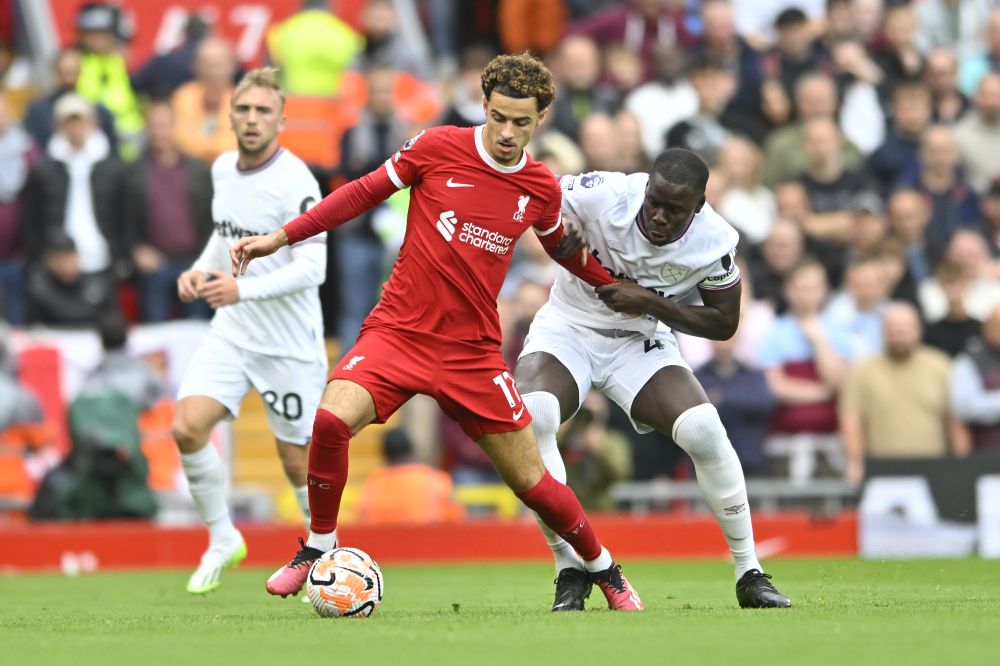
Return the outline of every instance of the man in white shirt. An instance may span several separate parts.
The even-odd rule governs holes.
[[[593,387],[623,408],[638,432],[658,431],[668,435],[691,456],[703,495],[717,518],[736,562],[737,597],[741,607],[788,607],[792,603],[772,586],[756,557],[743,471],[716,410],[680,354],[672,330],[712,339],[729,339],[737,329],[740,307],[740,272],[734,260],[738,233],[704,201],[709,168],[697,154],[677,147],[660,153],[649,175],[597,172],[561,178],[563,214],[578,219],[595,260],[620,282],[593,288],[569,274],[559,273],[548,303],[536,314],[517,365],[516,378],[547,468],[556,479],[565,479],[565,468],[555,440],[558,426],[573,415]],[[578,558],[565,542],[543,526],[543,531],[555,557],[558,574],[554,610],[581,610],[591,590]],[[683,299],[697,287],[703,305],[682,304]]]
[[[210,332],[192,358],[180,388],[173,430],[194,501],[210,533],[210,544],[186,589],[199,595],[217,588],[222,570],[246,558],[246,543],[231,521],[225,499],[225,471],[217,450],[209,442],[210,431],[223,419],[237,417],[241,402],[252,386],[262,395],[285,473],[295,489],[296,498],[308,522],[308,502],[306,485],[307,451],[314,414],[326,382],[327,369],[318,286],[325,280],[326,234],[260,259],[238,284],[229,270],[229,248],[244,236],[271,233],[321,199],[318,184],[302,161],[278,145],[277,135],[284,125],[283,102],[276,70],[267,68],[250,71],[233,92],[230,119],[238,141],[238,151],[225,153],[212,164],[214,231],[200,257],[178,280],[178,294],[185,303],[200,297],[216,310]]]

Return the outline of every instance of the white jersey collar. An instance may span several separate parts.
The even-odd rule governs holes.
[[[496,161],[489,153],[486,149],[483,143],[482,136],[485,125],[477,125],[474,133],[475,141],[475,145],[480,158],[490,167],[499,172],[509,174],[518,172],[525,166],[527,159],[527,151],[522,149],[522,156],[519,162],[513,166],[505,166]]]

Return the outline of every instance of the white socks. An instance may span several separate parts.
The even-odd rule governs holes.
[[[584,565],[587,572],[594,573],[608,569],[612,566],[613,561],[609,552],[606,548],[602,547],[601,554],[594,560],[584,562]]]
[[[208,526],[210,537],[210,545],[229,544],[241,538],[231,520],[226,502],[225,475],[222,461],[214,445],[208,443],[194,453],[181,453],[182,467],[188,480],[189,488],[203,522]]]
[[[323,534],[310,531],[306,545],[313,548],[326,552],[337,547],[337,531],[335,530],[332,532]]]
[[[522,400],[532,417],[532,426],[544,464],[551,476],[561,483],[566,483],[566,471],[564,462],[558,449],[556,433],[560,424],[560,410],[558,399],[550,393],[538,391],[522,395]],[[554,555],[556,574],[566,568],[584,569],[584,563],[572,546],[554,532],[535,513],[535,519]]]
[[[307,531],[310,529],[311,519],[311,515],[309,506],[308,491],[308,486],[303,485],[303,486],[293,488],[297,503],[302,513],[305,527]]]
[[[674,441],[689,454],[694,464],[697,479],[705,500],[715,514],[734,558],[737,580],[749,569],[763,570],[756,556],[746,487],[741,465],[714,406],[707,403],[686,410],[675,421],[672,434]]]

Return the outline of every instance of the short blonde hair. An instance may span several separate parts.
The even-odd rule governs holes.
[[[261,67],[249,71],[244,75],[235,88],[231,97],[231,104],[235,106],[237,98],[251,88],[258,87],[272,90],[278,95],[280,102],[280,108],[283,108],[285,101],[285,96],[281,88],[279,78],[279,70],[274,67]]]

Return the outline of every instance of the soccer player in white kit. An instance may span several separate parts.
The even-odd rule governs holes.
[[[200,257],[178,280],[178,291],[182,301],[204,298],[216,311],[208,334],[192,357],[180,388],[173,430],[192,495],[210,534],[209,546],[187,585],[188,592],[202,594],[217,588],[222,570],[239,563],[247,554],[245,542],[232,522],[226,502],[224,466],[216,449],[209,442],[210,431],[223,419],[237,417],[242,400],[253,386],[266,402],[268,423],[276,439],[278,455],[308,524],[307,453],[313,418],[326,383],[327,367],[318,286],[326,279],[326,240],[325,233],[254,262],[247,275],[237,282],[230,270],[229,248],[242,237],[270,233],[304,212],[321,198],[318,184],[302,160],[278,145],[277,136],[284,124],[283,97],[274,68],[249,71],[233,92],[230,120],[238,141],[238,151],[222,154],[212,166],[214,231]]]
[[[597,172],[561,178],[564,215],[578,220],[593,257],[620,282],[595,288],[560,270],[548,302],[535,316],[516,368],[516,378],[547,468],[555,478],[565,482],[566,471],[555,440],[558,426],[576,412],[592,387],[625,409],[637,432],[658,431],[668,435],[691,456],[703,496],[715,514],[736,562],[737,598],[741,607],[788,607],[792,603],[772,586],[756,557],[746,488],[741,466],[715,408],[681,356],[671,329],[711,339],[727,339],[737,331],[740,308],[740,272],[734,261],[738,233],[705,202],[708,167],[694,152],[670,148],[658,156],[649,175]],[[573,549],[539,522],[554,555],[558,574],[553,611],[582,610],[591,586]],[[703,305],[684,305],[680,299],[698,288]]]

